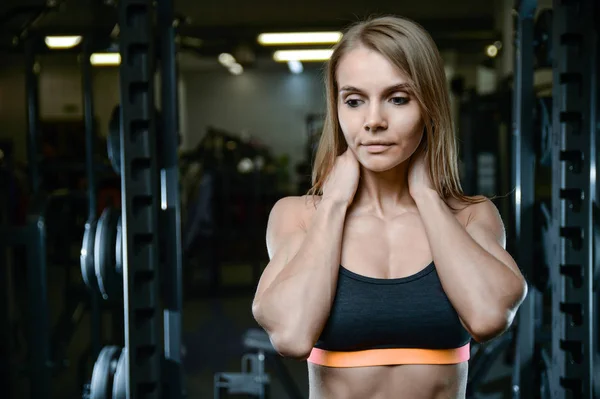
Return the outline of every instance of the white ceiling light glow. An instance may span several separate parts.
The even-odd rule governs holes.
[[[334,50],[326,49],[320,50],[281,50],[274,52],[273,59],[278,62],[299,61],[323,61],[328,60],[331,56]]]
[[[121,61],[121,57],[119,53],[93,53],[90,57],[90,64],[97,66],[115,66],[119,65]]]
[[[297,33],[263,33],[258,36],[258,42],[262,45],[266,46],[275,45],[286,45],[309,44],[336,44],[342,37],[342,32],[299,32]]]
[[[239,64],[235,63],[232,65],[228,67],[230,68],[228,68],[230,72],[231,73],[235,75],[239,75],[243,73],[243,67]]]
[[[303,72],[303,66],[301,62],[296,60],[290,60],[292,61],[288,61],[288,67],[292,73],[297,74],[299,74]]]
[[[82,37],[80,36],[45,36],[45,42],[48,48],[53,49],[67,49],[72,48],[76,46],[81,43]]]
[[[220,64],[227,68],[236,63],[235,59],[231,54],[227,53],[223,53],[219,55],[218,60]]]

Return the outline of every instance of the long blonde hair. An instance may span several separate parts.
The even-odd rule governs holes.
[[[477,201],[463,194],[460,183],[456,144],[451,113],[450,101],[442,58],[432,38],[419,24],[402,17],[384,16],[357,23],[349,27],[335,47],[332,55],[326,65],[325,78],[327,109],[324,125],[315,157],[312,175],[312,188],[308,191],[308,195],[321,195],[324,184],[335,163],[336,157],[344,152],[347,147],[339,122],[337,111],[338,91],[336,76],[337,68],[341,58],[350,51],[361,46],[376,51],[385,57],[408,78],[411,90],[420,106],[425,130],[425,135],[421,143],[429,166],[430,177],[434,187],[442,199],[454,198],[467,203]]]

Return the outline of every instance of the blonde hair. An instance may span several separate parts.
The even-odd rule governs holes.
[[[308,191],[308,195],[321,195],[324,184],[335,163],[336,157],[344,152],[347,147],[339,122],[337,111],[338,91],[336,76],[337,67],[342,57],[355,48],[362,46],[378,52],[385,57],[403,73],[409,80],[410,89],[420,106],[425,132],[424,138],[421,143],[429,168],[430,177],[434,187],[442,199],[456,198],[460,201],[470,203],[479,201],[464,195],[460,184],[457,149],[452,120],[449,95],[444,68],[443,61],[433,40],[423,27],[412,21],[401,17],[385,16],[367,20],[351,26],[336,45],[332,55],[326,65],[325,78],[327,109],[324,125],[315,157],[312,175],[312,188]]]

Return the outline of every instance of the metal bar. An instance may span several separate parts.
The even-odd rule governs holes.
[[[39,123],[39,96],[38,89],[39,83],[36,59],[35,55],[34,40],[30,39],[25,42],[25,77],[26,91],[27,123],[28,130],[27,141],[28,167],[28,172],[31,190],[34,195],[38,192],[40,185],[38,149]]]
[[[86,173],[88,184],[89,205],[88,216],[89,219],[96,218],[97,200],[97,191],[94,164],[94,152],[96,137],[94,118],[93,83],[90,56],[92,52],[92,44],[90,38],[83,38],[83,50],[81,60],[82,83],[83,91],[83,97],[86,144]]]
[[[121,137],[121,168],[124,306],[124,327],[126,362],[126,399],[159,399],[161,395],[161,363],[162,355],[159,324],[161,316],[159,306],[159,252],[158,217],[159,213],[158,164],[156,157],[156,121],[154,105],[154,38],[152,32],[154,18],[153,0],[121,0],[118,5],[119,43],[121,57],[120,76],[121,117],[123,129]]]
[[[515,191],[514,203],[515,219],[514,230],[516,246],[516,258],[524,276],[529,280],[533,278],[534,270],[532,232],[534,227],[533,222],[535,173],[535,152],[533,144],[533,120],[534,100],[533,77],[533,38],[534,16],[537,5],[537,0],[519,1],[516,31],[513,106],[513,175]],[[512,398],[536,398],[536,388],[532,377],[534,373],[535,339],[535,323],[536,303],[533,285],[529,284],[529,293],[519,309],[516,340],[517,362],[513,381]]]
[[[164,263],[165,279],[164,342],[165,367],[164,374],[164,396],[173,399],[180,398],[184,395],[183,378],[183,368],[181,357],[183,291],[182,280],[181,227],[181,216],[179,190],[179,163],[178,158],[179,134],[176,47],[176,31],[173,0],[159,0],[157,13],[160,43],[161,100],[162,122],[160,134],[162,146],[161,182],[163,191],[161,208],[164,212],[161,229],[165,252]]]
[[[595,134],[596,80],[597,35],[594,25],[594,0],[565,1],[555,0],[553,4],[553,25],[552,30],[554,47],[553,90],[553,179],[552,183],[554,232],[555,248],[551,271],[552,289],[552,362],[556,383],[551,387],[553,399],[566,399],[571,398],[592,399],[594,348],[593,323],[593,204],[595,188]]]
[[[30,397],[34,399],[49,398],[51,394],[51,379],[52,373],[50,355],[50,331],[47,288],[46,247],[46,232],[43,214],[41,213],[32,215],[28,225],[28,238],[26,242],[27,260],[27,271],[29,306],[29,329],[28,333],[29,341],[28,349],[30,369],[28,374],[30,379]]]
[[[94,150],[96,139],[94,116],[93,85],[92,74],[92,69],[90,61],[90,56],[93,50],[91,40],[88,36],[83,39],[83,50],[81,60],[81,64],[83,95],[84,114],[86,142],[86,167],[88,202],[89,206],[88,213],[88,222],[97,218],[97,192],[94,156]],[[93,359],[97,358],[101,350],[101,339],[102,325],[100,299],[98,293],[93,290],[89,290],[90,298],[91,350],[91,355]]]
[[[5,326],[0,333],[0,382],[5,390],[5,394],[8,398],[12,397],[12,390],[13,384],[11,380],[13,375],[11,371],[10,363],[12,359],[12,352],[10,342],[9,326],[12,327],[12,321],[10,317],[9,307],[10,283],[9,278],[10,274],[9,269],[12,265],[8,262],[7,246],[4,241],[0,238],[0,318],[0,322]],[[0,223],[4,223],[6,219],[3,214]]]

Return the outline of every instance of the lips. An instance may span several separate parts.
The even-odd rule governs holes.
[[[393,144],[394,143],[379,141],[374,141],[370,142],[366,142],[362,144],[365,146],[389,146]]]
[[[389,143],[384,143],[378,142],[376,143],[368,143],[362,144],[369,153],[380,153],[385,151],[393,145]]]

